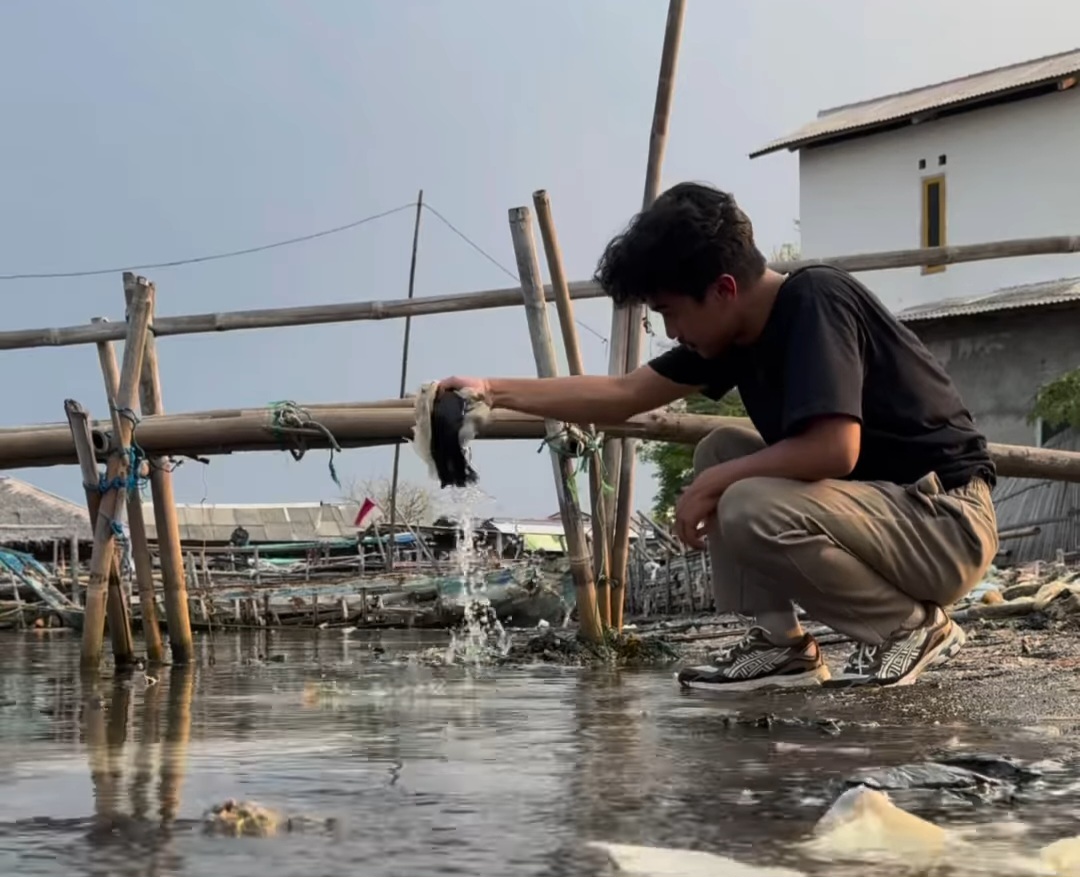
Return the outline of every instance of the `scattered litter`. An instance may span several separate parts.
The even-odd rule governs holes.
[[[665,848],[602,842],[592,842],[588,846],[607,854],[612,865],[620,872],[651,877],[803,877],[802,873],[783,868],[759,867],[742,863],[704,851]]]

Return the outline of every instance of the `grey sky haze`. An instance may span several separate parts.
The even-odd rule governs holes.
[[[420,187],[431,205],[507,267],[514,267],[506,210],[549,190],[570,277],[587,278],[605,242],[639,209],[667,0],[351,0],[187,2],[8,0],[0,5],[0,89],[7,122],[0,146],[4,198],[0,221],[0,274],[76,270],[174,259],[256,245],[329,227],[413,201]],[[797,159],[787,153],[749,160],[746,153],[831,106],[1076,47],[1080,40],[1080,3],[943,0],[795,2],[791,0],[689,0],[663,181],[702,179],[732,190],[753,219],[764,251],[797,239]],[[158,345],[167,411],[262,405],[285,398],[306,402],[374,399],[396,395],[403,322],[397,321],[166,338]],[[145,272],[157,284],[160,315],[405,297],[413,216],[405,211],[341,235],[237,259]],[[533,365],[523,312],[506,310],[418,319],[414,324],[409,387],[452,373],[532,375]],[[216,458],[209,468],[187,462],[175,474],[179,502],[258,502],[335,499],[322,451],[297,463],[285,452]],[[0,426],[61,420],[63,399],[76,398],[100,417],[106,410],[95,350],[78,347],[4,352],[7,391]],[[98,315],[123,319],[121,277],[0,282],[6,329],[76,324]],[[494,514],[540,516],[557,510],[549,465],[532,442],[480,442],[473,455]],[[417,277],[418,297],[512,285],[512,281],[429,213],[424,213]],[[342,479],[389,475],[392,450],[348,450],[337,463]],[[82,493],[76,468],[66,467],[10,473],[77,500]],[[611,307],[601,301],[578,304],[578,318],[607,336]],[[581,338],[588,370],[607,370],[604,343],[586,331]],[[644,467],[635,495],[646,508],[654,490]],[[407,451],[402,475],[415,480],[426,477],[414,455]]]

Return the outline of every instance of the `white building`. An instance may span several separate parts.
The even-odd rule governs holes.
[[[939,245],[958,245],[1028,237],[1080,235],[1080,87],[1080,49],[824,111],[804,127],[751,153],[751,158],[784,149],[799,152],[801,242],[803,257],[814,258]],[[943,300],[985,295],[1008,286],[1080,275],[1080,253],[1007,259],[936,267],[867,272],[862,277],[893,311]]]

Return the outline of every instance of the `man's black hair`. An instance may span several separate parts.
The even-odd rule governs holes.
[[[762,275],[768,263],[754,242],[752,223],[731,194],[703,184],[683,182],[667,190],[647,209],[634,216],[626,230],[609,242],[599,262],[594,278],[616,304],[644,303],[658,293],[678,294],[701,300],[708,286],[723,274],[731,274],[740,286],[750,284]]]

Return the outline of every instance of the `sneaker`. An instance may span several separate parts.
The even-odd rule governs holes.
[[[753,626],[743,638],[719,654],[710,665],[687,667],[678,672],[675,677],[682,688],[696,687],[729,691],[745,691],[766,688],[787,688],[818,685],[829,678],[829,671],[822,658],[819,645],[811,635],[807,634],[796,644],[789,646],[778,646],[769,642],[761,628]]]
[[[831,688],[870,684],[881,686],[910,685],[929,667],[942,664],[953,657],[966,641],[966,634],[939,606],[927,605],[927,619],[921,626],[911,631],[905,631],[878,645],[860,644],[849,658],[840,674],[828,683]]]

